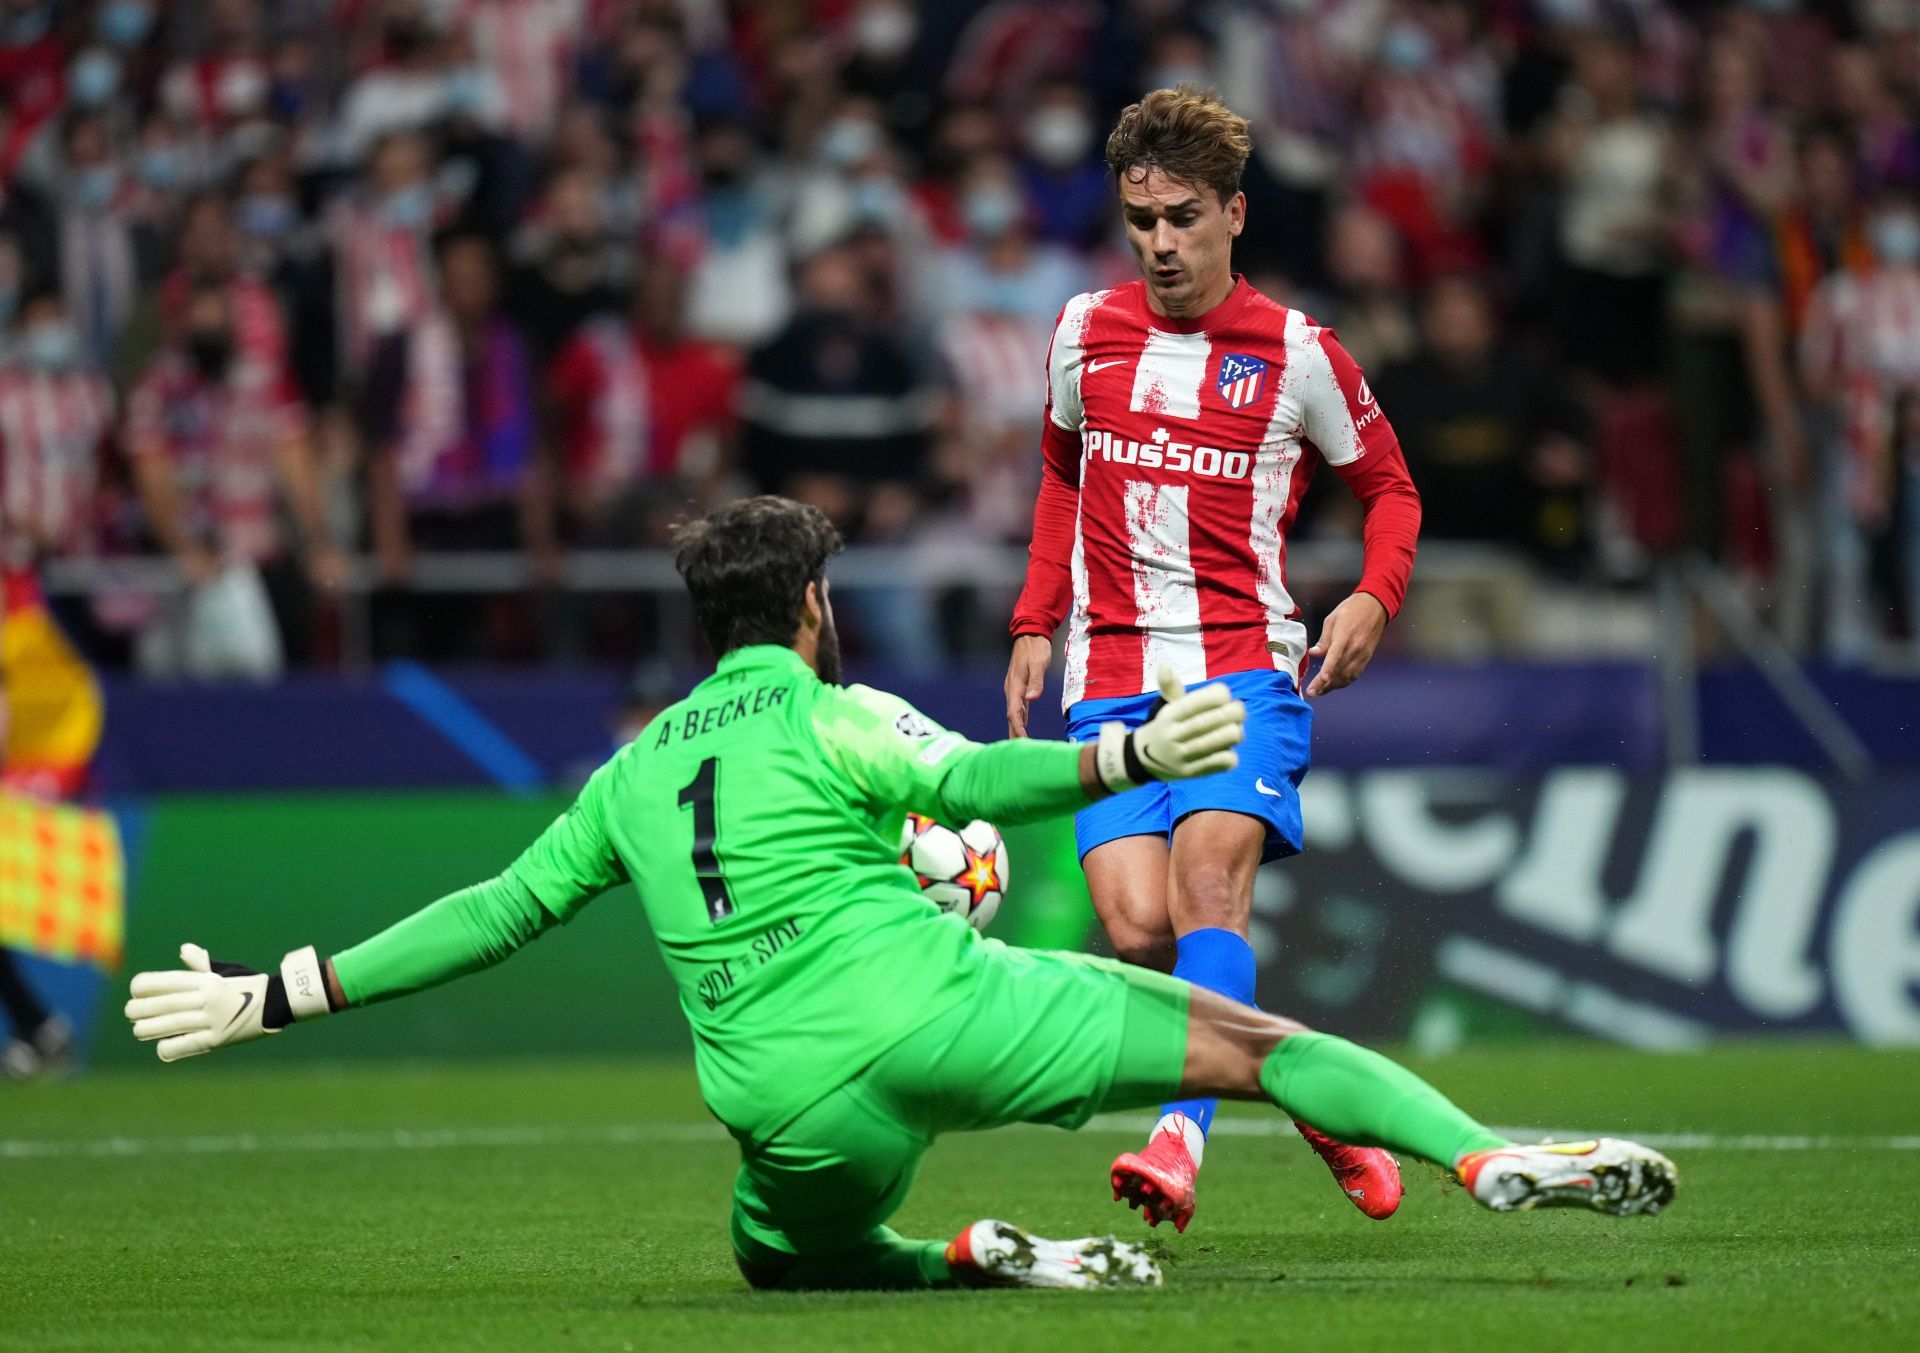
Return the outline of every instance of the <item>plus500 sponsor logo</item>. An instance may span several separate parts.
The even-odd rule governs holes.
[[[1161,468],[1197,476],[1236,480],[1248,478],[1253,457],[1246,451],[1226,451],[1213,447],[1191,445],[1172,440],[1166,429],[1157,429],[1148,441],[1132,441],[1098,429],[1087,431],[1087,455],[1120,464],[1136,464],[1143,468]]]

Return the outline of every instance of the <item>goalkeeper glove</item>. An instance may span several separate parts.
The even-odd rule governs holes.
[[[1169,665],[1161,665],[1158,684],[1163,701],[1144,725],[1131,731],[1117,721],[1101,726],[1095,764],[1100,779],[1112,793],[1120,793],[1152,781],[1195,778],[1231,769],[1238,763],[1234,747],[1244,738],[1245,707],[1222,683],[1213,683],[1187,693]]]
[[[160,1060],[169,1062],[275,1034],[294,1020],[316,1018],[331,1012],[322,963],[312,945],[286,954],[278,974],[263,973],[243,965],[212,961],[202,947],[188,942],[179,950],[185,969],[137,973],[132,979],[125,1012],[139,1041],[157,1041]]]

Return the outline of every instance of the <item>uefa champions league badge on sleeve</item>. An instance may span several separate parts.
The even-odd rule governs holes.
[[[1248,355],[1231,353],[1223,356],[1217,380],[1217,387],[1224,402],[1231,408],[1240,409],[1257,402],[1263,392],[1268,366],[1265,360]]]

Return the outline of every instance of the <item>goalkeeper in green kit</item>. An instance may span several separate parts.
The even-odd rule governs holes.
[[[185,969],[135,975],[126,1015],[167,1062],[278,1032],[292,1023],[411,993],[494,964],[618,884],[632,882],[692,1024],[702,1095],[740,1144],[730,1235],[742,1273],[754,1287],[872,1289],[987,1285],[1101,1287],[1158,1284],[1159,1270],[1143,1249],[1108,1238],[1046,1241],[1004,1221],[975,1221],[951,1240],[906,1240],[887,1228],[935,1135],[1029,1121],[1076,1128],[1099,1110],[1149,1107],[1183,1095],[1265,1100],[1345,1141],[1403,1151],[1456,1171],[1476,1200],[1500,1212],[1564,1202],[1615,1214],[1656,1212],[1675,1192],[1674,1166],[1654,1151],[1616,1139],[1549,1147],[1518,1146],[1485,1129],[1409,1071],[1370,1051],[1157,973],[1087,956],[1007,948],[937,910],[897,859],[903,813],[1013,823],[1062,814],[1153,780],[1200,777],[1233,766],[1246,712],[1220,685],[1185,693],[1169,678],[1166,704],[1135,731],[1111,724],[1092,745],[1024,740],[981,746],[942,729],[893,695],[841,684],[825,565],[841,543],[822,513],[785,499],[762,497],[732,503],[681,529],[676,556],[718,669],[596,773],[575,803],[498,877],[446,897],[327,961],[309,947],[287,954],[277,975],[213,961],[195,944],[182,947]],[[795,869],[794,841],[806,842],[806,868]]]

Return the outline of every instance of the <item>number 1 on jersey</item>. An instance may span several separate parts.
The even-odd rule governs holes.
[[[678,805],[693,809],[694,823],[691,859],[706,905],[710,922],[716,924],[735,913],[735,907],[716,854],[717,834],[715,799],[717,779],[717,757],[709,757],[702,762],[694,779],[679,792]]]

